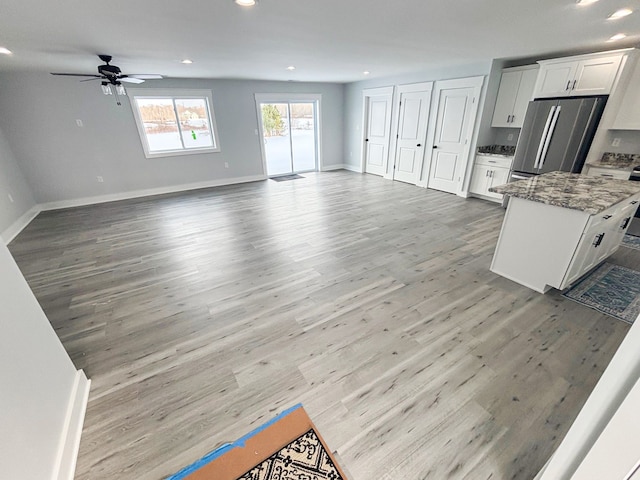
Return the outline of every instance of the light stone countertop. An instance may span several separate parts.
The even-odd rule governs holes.
[[[597,214],[622,201],[640,193],[640,182],[634,182],[626,180],[618,180],[561,172],[552,172],[533,177],[490,188],[489,191],[541,203],[582,211],[593,215]]]

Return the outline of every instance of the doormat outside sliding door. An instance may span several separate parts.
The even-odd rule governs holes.
[[[640,272],[617,265],[605,263],[563,294],[565,297],[623,321],[631,325],[640,313]]]
[[[297,174],[290,174],[292,175],[287,175],[275,177],[271,177],[271,181],[272,180],[279,182],[291,180],[301,179],[306,178],[302,176]]]
[[[166,480],[279,480],[300,479],[329,480],[348,480],[335,461],[326,444],[300,404],[281,414],[257,429],[233,443],[224,445]]]

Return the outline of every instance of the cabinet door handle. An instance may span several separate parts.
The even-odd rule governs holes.
[[[492,178],[493,178],[493,174],[494,172],[495,171],[491,170],[489,172],[489,177]]]
[[[624,219],[620,227],[622,230],[626,229],[630,222],[631,218],[632,217],[628,217]]]
[[[631,200],[630,204],[633,205],[637,204],[639,202],[636,200],[632,201]]]
[[[488,177],[489,175],[489,171],[488,169],[485,173],[485,177]]]
[[[575,80],[573,81],[572,90],[575,90],[576,84],[577,84],[577,80]]]
[[[567,83],[566,89],[564,89],[568,91],[570,87],[571,81],[570,79]]]
[[[421,147],[421,144],[417,144],[417,147]]]
[[[597,235],[592,245],[597,248],[602,242],[603,239],[605,235],[605,233],[600,233],[602,234]]]
[[[511,123],[513,123],[515,119],[515,115],[511,115]]]
[[[604,214],[603,219],[607,220],[613,216],[611,215],[605,215]]]

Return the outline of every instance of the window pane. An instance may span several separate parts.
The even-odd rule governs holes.
[[[294,171],[311,171],[316,169],[316,149],[315,126],[314,103],[290,103],[291,115],[291,131],[292,139]]]
[[[197,148],[210,147],[214,146],[214,139],[212,138],[208,110],[206,100],[202,98],[196,99],[176,99],[175,103],[179,118],[182,132],[183,143],[185,148]]]
[[[183,147],[179,134],[173,103],[171,99],[159,99],[147,98],[141,99],[137,98],[136,101],[144,127],[150,152],[182,149]]]
[[[284,174],[292,172],[291,156],[291,145],[289,133],[288,103],[270,103],[261,105],[262,121],[267,169],[268,176]]]

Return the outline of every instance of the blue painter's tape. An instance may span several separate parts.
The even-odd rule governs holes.
[[[302,408],[302,404],[298,404],[282,412],[264,424],[232,443],[225,444],[201,458],[201,459],[184,468],[175,474],[165,479],[168,480],[181,480],[190,474],[201,468],[205,465],[227,453],[235,448],[241,448],[245,446],[246,441],[296,410]]]

